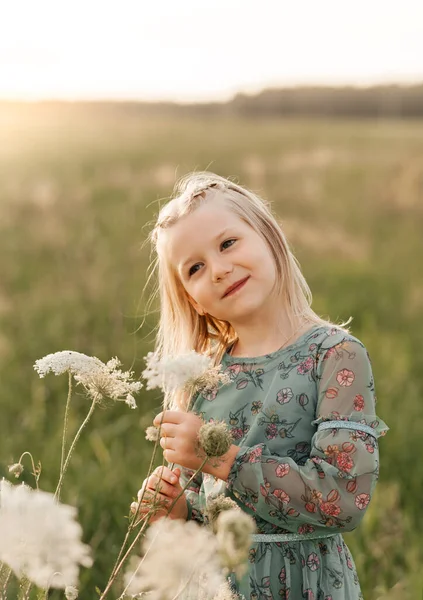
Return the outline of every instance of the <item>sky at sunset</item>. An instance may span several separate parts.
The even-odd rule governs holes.
[[[374,83],[423,81],[423,3],[419,1],[359,0],[348,2],[329,0],[312,1],[256,0],[159,0],[147,2],[143,0],[75,0],[71,2],[52,0],[0,0],[0,99],[121,99],[195,101],[226,100],[239,91],[255,92],[265,87],[278,87],[302,84],[368,85]]]

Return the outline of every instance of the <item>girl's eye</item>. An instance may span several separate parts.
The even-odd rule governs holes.
[[[201,264],[197,263],[190,267],[189,272],[188,271],[189,276],[191,276],[197,272],[197,266],[199,269],[200,265]]]
[[[234,242],[235,244],[236,239],[228,239],[221,244],[221,248],[224,249],[225,249],[233,245]]]

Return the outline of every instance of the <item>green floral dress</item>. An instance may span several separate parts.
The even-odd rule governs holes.
[[[255,520],[258,534],[264,534],[251,544],[248,570],[241,580],[231,577],[233,589],[247,600],[297,599],[318,600],[356,600],[362,598],[355,565],[341,534],[355,529],[363,517],[377,481],[379,468],[378,438],[389,429],[375,414],[376,397],[369,354],[361,341],[335,327],[315,325],[291,344],[273,353],[255,358],[222,357],[222,369],[230,375],[231,383],[216,391],[195,397],[192,410],[206,421],[224,420],[230,425],[235,444],[241,446],[226,482],[207,474],[199,474],[186,492],[190,518],[204,524],[207,499],[222,494],[229,496]],[[182,480],[187,480],[193,472],[183,468]]]

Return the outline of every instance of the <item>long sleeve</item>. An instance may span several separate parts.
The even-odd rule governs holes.
[[[203,515],[200,509],[199,496],[202,483],[202,474],[200,471],[190,483],[184,493],[187,500],[188,511],[187,520],[194,520],[202,524],[204,523]],[[183,488],[195,472],[179,465],[174,465],[181,469],[180,483]]]
[[[233,464],[227,482],[228,492],[255,515],[285,530],[302,534],[324,529],[348,531],[353,530],[361,520],[369,503],[378,476],[379,462],[377,438],[385,433],[388,428],[375,414],[376,401],[371,363],[366,349],[360,341],[355,338],[346,340],[322,351],[315,359],[315,376],[317,388],[317,400],[315,418],[312,423],[316,429],[311,441],[310,455],[302,466],[298,464],[291,458],[279,456],[269,451],[264,443],[251,447],[241,446]]]

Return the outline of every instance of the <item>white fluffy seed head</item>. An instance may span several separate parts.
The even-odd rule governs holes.
[[[8,565],[18,578],[25,576],[33,583],[42,589],[55,588],[63,588],[76,585],[78,581],[79,565],[90,567],[92,563],[89,553],[89,547],[81,542],[82,530],[76,519],[76,511],[73,507],[58,503],[52,494],[32,489],[24,485],[14,486],[4,480],[0,484],[0,561]]]
[[[171,600],[180,592],[184,599],[197,600],[202,597],[206,600],[211,600],[218,592],[224,582],[224,578],[218,560],[216,537],[205,528],[200,527],[193,521],[172,520],[164,518],[157,521],[149,527],[143,543],[144,558],[134,558],[125,576],[125,584],[129,593],[135,596],[147,591],[149,600]]]
[[[142,383],[134,380],[132,371],[123,371],[119,368],[122,363],[115,357],[104,363],[97,358],[88,356],[74,351],[61,351],[44,357],[36,361],[34,367],[41,377],[52,371],[57,376],[69,371],[74,377],[75,381],[84,388],[88,396],[99,401],[105,398],[126,402],[132,409],[136,408],[136,402],[134,396],[142,387]]]
[[[211,358],[193,350],[186,354],[172,357],[171,355],[160,360],[155,353],[150,353],[145,357],[147,368],[143,371],[142,375],[147,381],[147,389],[153,389],[160,388],[162,391],[171,393],[182,389],[192,393],[204,389],[213,389],[221,383],[228,383],[229,379],[227,375],[220,372],[221,366],[213,366],[213,362]]]

